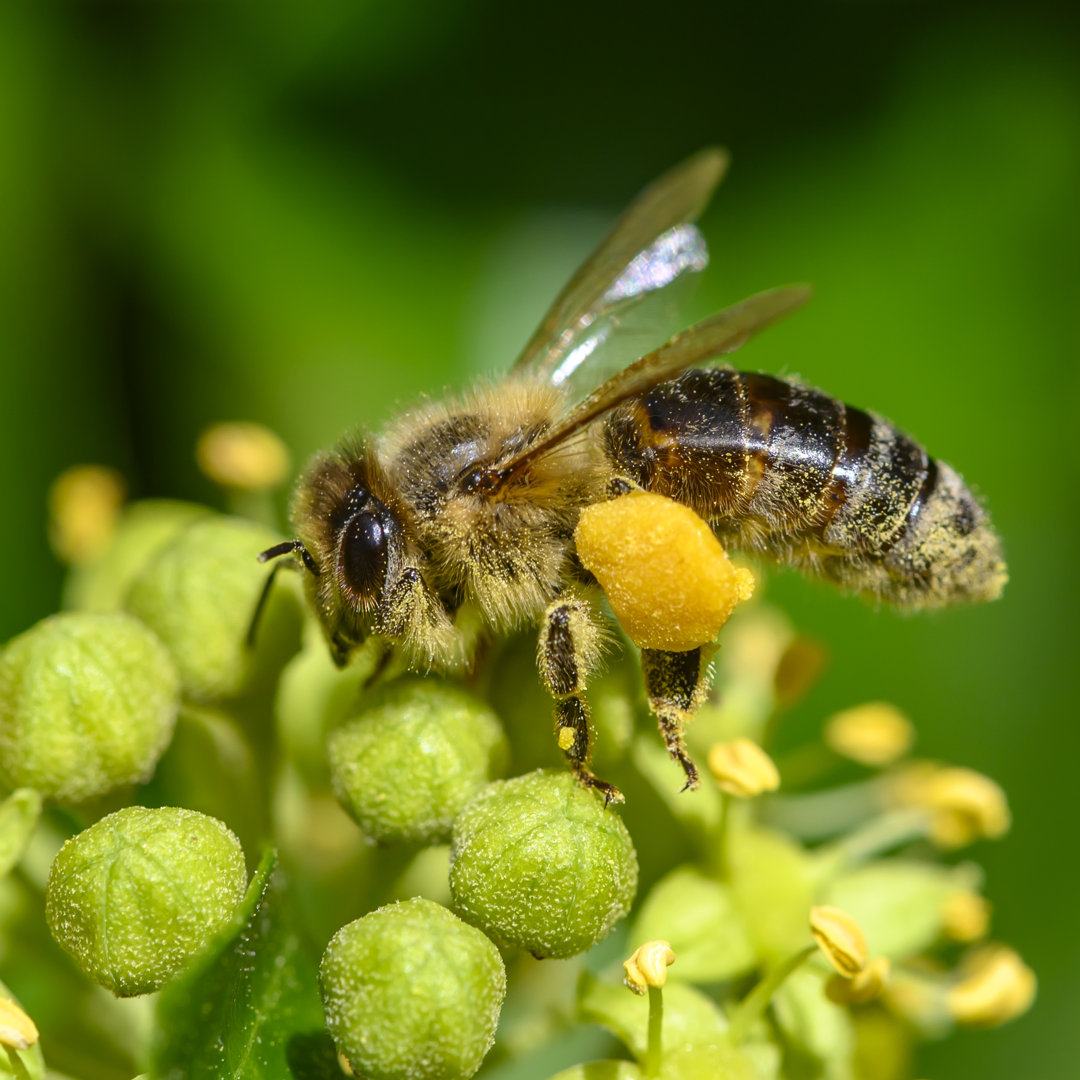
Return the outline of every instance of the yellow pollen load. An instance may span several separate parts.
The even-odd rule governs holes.
[[[615,614],[626,633],[638,648],[682,652],[713,642],[739,602],[751,597],[755,582],[750,570],[734,567],[706,522],[688,507],[660,495],[638,491],[583,510],[574,536],[579,560],[599,581]]]
[[[853,978],[866,968],[868,959],[868,949],[864,933],[854,918],[843,910],[829,906],[816,906],[811,909],[809,921],[811,932],[822,951],[838,972],[848,978]]]
[[[675,955],[669,943],[663,938],[643,943],[623,964],[625,973],[624,984],[635,993],[641,995],[645,994],[650,987],[661,988],[666,984],[667,967],[674,963]]]
[[[263,425],[247,422],[225,422],[211,425],[200,435],[196,447],[196,461],[201,471],[214,482],[224,487],[247,491],[260,491],[275,487],[286,479],[290,466],[288,451],[279,437]]]
[[[573,729],[569,727],[562,727],[558,733],[557,740],[560,750],[565,751],[569,751],[575,743],[575,733]]]
[[[880,767],[891,764],[906,754],[914,741],[914,731],[910,722],[895,706],[882,702],[872,702],[839,712],[830,718],[826,725],[824,735],[827,745],[836,753],[867,766]]]
[[[961,968],[959,981],[950,988],[947,995],[948,1009],[953,1018],[960,1023],[975,1026],[996,1026],[1018,1017],[1029,1009],[1035,998],[1037,986],[1036,976],[1015,951],[1003,945],[990,945],[979,949],[965,960]]]
[[[780,782],[780,776],[775,764],[766,752],[752,740],[741,738],[728,743],[715,744],[708,753],[708,766],[719,787],[726,793],[739,798],[750,798],[778,789]]]
[[[122,477],[113,469],[98,465],[81,465],[68,468],[53,482],[49,494],[50,524],[50,542],[58,557],[68,564],[77,565],[92,561],[104,552],[112,538],[125,496],[125,487]]]
[[[18,1050],[28,1049],[38,1041],[39,1035],[38,1029],[27,1013],[10,998],[0,998],[0,1045]]]

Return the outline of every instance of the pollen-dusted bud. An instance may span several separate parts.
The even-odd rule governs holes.
[[[45,797],[65,801],[81,801],[147,778],[170,740],[179,706],[179,685],[176,670],[165,647],[145,625],[127,614],[70,613],[49,617],[7,644],[0,655],[0,777],[8,786],[34,788]]]
[[[867,1003],[879,997],[887,984],[890,976],[891,965],[886,957],[878,956],[868,963],[865,968],[850,978],[838,973],[830,976],[825,985],[825,992],[828,998],[836,1004],[847,1005],[858,1005]]]
[[[998,838],[1009,830],[1011,818],[1005,793],[997,783],[976,771],[962,767],[942,767],[927,763],[920,763],[901,771],[892,779],[889,790],[894,801],[901,805],[926,809],[931,813],[930,837],[940,848],[951,849],[962,847],[982,838]]]
[[[485,935],[431,900],[417,898],[385,906],[343,927],[332,938],[321,961],[320,980],[327,1025],[336,1044],[356,1074],[372,1080],[464,1080],[476,1072],[493,1041],[506,986],[505,968],[497,949]]]
[[[709,751],[708,766],[719,787],[728,794],[741,798],[750,798],[778,789],[780,782],[779,773],[772,759],[757,743],[745,738],[740,738],[731,742],[716,744]]]
[[[1007,946],[995,944],[981,947],[967,957],[959,970],[959,979],[947,992],[947,1003],[950,1014],[958,1022],[969,1026],[988,1027],[1001,1025],[1025,1013],[1033,1004],[1037,987],[1036,976],[1015,951]]]
[[[51,546],[59,558],[65,563],[77,565],[92,561],[106,550],[113,535],[125,495],[125,485],[122,477],[113,469],[98,465],[79,465],[65,470],[53,483],[49,492],[49,534]]]
[[[154,809],[133,806],[107,816],[66,842],[53,862],[46,891],[46,917],[53,936],[90,978],[122,997],[150,992],[162,986],[228,923],[245,892],[246,876],[244,857],[237,838],[222,822],[194,811],[169,807]]]
[[[273,431],[257,423],[236,421],[213,424],[202,432],[196,444],[196,460],[201,471],[216,483],[224,487],[244,491],[261,491],[276,487],[286,479],[290,468],[289,454],[283,442]]]
[[[240,693],[248,680],[252,652],[246,640],[254,611],[268,573],[256,560],[256,555],[279,539],[271,530],[242,519],[215,515],[196,521],[179,533],[152,560],[132,584],[126,607],[150,626],[164,642],[177,664],[185,693],[198,700],[216,700]],[[261,626],[260,642],[268,636],[269,626]]]
[[[739,602],[751,597],[755,582],[750,570],[733,566],[709,526],[690,508],[658,494],[636,492],[588,507],[582,513],[574,536],[579,560],[599,581],[615,614],[626,633],[638,647],[671,651],[686,651],[713,642]]]
[[[650,987],[661,988],[667,983],[667,969],[675,960],[675,955],[668,941],[657,939],[640,945],[623,964],[625,974],[623,983],[636,994],[644,995]]]
[[[880,767],[891,764],[908,752],[914,740],[914,730],[909,720],[893,705],[883,702],[872,702],[835,713],[826,724],[824,735],[826,744],[836,753],[867,766]]]
[[[838,908],[825,905],[813,907],[810,912],[810,929],[822,952],[839,973],[848,978],[852,978],[864,970],[867,964],[868,954],[866,939],[860,926],[849,914]]]
[[[570,773],[540,771],[489,785],[469,805],[454,824],[450,883],[456,909],[468,921],[486,931],[498,944],[522,947],[538,957],[569,957],[587,949],[605,936],[630,907],[637,886],[637,860],[629,834],[616,812],[605,808],[602,797],[579,784]]]
[[[946,899],[941,912],[942,928],[946,936],[955,941],[965,943],[975,942],[985,937],[989,930],[991,917],[991,904],[983,897],[967,888],[953,893]]]
[[[454,820],[465,806],[504,766],[508,752],[505,736],[497,716],[479,699],[453,684],[432,679],[404,679],[390,684],[365,706],[358,716],[331,734],[328,749],[332,782],[340,803],[370,838],[380,841],[428,844],[449,841]]]

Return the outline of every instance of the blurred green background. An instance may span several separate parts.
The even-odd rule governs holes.
[[[832,653],[828,675],[792,719],[791,739],[816,729],[828,710],[872,697],[897,701],[919,725],[921,753],[971,765],[1004,783],[1016,818],[1010,837],[974,852],[987,868],[997,935],[1016,944],[1042,980],[1036,1011],[1002,1031],[963,1034],[923,1052],[919,1072],[934,1077],[1073,1076],[1080,1058],[1075,776],[1080,747],[1072,665],[1076,651],[1078,320],[1080,297],[1080,26],[1073,3],[857,2],[660,5],[564,0],[528,7],[478,0],[443,3],[81,3],[7,2],[0,7],[0,446],[5,511],[0,556],[8,571],[0,611],[1,641],[57,607],[62,573],[45,544],[45,490],[65,465],[96,460],[121,468],[135,494],[213,498],[193,466],[192,441],[208,421],[250,417],[275,427],[301,458],[355,425],[375,424],[399,403],[505,368],[564,278],[641,185],[697,147],[718,141],[732,148],[735,168],[703,224],[714,258],[690,318],[765,286],[808,280],[818,289],[813,305],[739,355],[744,366],[797,375],[853,403],[883,412],[961,470],[986,499],[1007,545],[1013,581],[993,607],[906,618],[839,596],[789,573],[771,577],[768,593]]]

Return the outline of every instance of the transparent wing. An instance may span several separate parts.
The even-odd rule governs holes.
[[[771,290],[750,297],[687,329],[659,348],[644,356],[608,380],[586,397],[551,428],[540,441],[500,466],[501,480],[506,480],[614,407],[630,398],[643,394],[695,364],[733,352],[759,331],[803,304],[812,295],[809,287],[800,285]]]
[[[707,203],[727,168],[728,154],[712,147],[691,157],[648,186],[627,209],[611,231],[563,289],[514,364],[513,372],[525,372],[570,390],[572,400],[596,386],[610,372],[643,355],[663,337],[664,310],[687,282],[708,265],[708,251],[703,237],[693,223]]]

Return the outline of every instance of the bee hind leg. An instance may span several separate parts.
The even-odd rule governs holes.
[[[682,790],[694,790],[700,785],[699,771],[684,747],[684,725],[705,700],[712,681],[711,657],[701,648],[682,652],[642,649],[641,656],[646,692],[650,708],[656,715],[666,747],[672,758],[680,764],[686,776],[686,782]]]
[[[555,726],[557,742],[572,770],[581,783],[602,793],[606,803],[624,801],[623,795],[615,786],[596,777],[588,765],[592,738],[588,707],[584,694],[587,678],[599,661],[601,632],[594,621],[589,605],[580,598],[564,595],[551,603],[545,612],[539,636],[537,659],[540,676],[545,686],[555,699]]]

